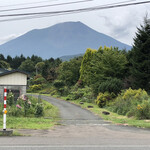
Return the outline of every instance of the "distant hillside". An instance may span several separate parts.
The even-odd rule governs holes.
[[[113,46],[118,47],[122,49],[126,48],[127,50],[131,49],[131,46],[125,44],[118,41],[111,37],[104,34],[98,32],[90,28],[84,24],[80,22],[67,22],[58,24],[55,25],[47,28],[41,29],[36,29],[29,32],[23,35],[4,44],[0,45],[0,53],[4,54],[5,56],[10,55],[13,57],[17,55],[23,54],[25,56],[31,56],[32,54],[40,56],[44,58],[48,58],[53,57],[55,58],[67,55],[73,55],[78,54],[85,53],[86,49],[89,48],[97,49],[101,46]]]
[[[81,56],[85,55],[83,54],[78,54],[76,55],[70,55],[59,57],[62,61],[69,61],[71,59]]]

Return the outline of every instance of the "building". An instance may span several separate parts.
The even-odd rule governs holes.
[[[11,91],[11,92],[15,93],[14,94],[16,100],[20,95],[25,94],[26,94],[27,81],[28,75],[28,74],[22,71],[16,70],[8,71],[10,70],[0,69],[0,101],[3,101],[3,91],[5,86],[7,88],[7,92]]]

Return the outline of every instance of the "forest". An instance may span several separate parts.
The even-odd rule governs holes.
[[[83,102],[96,103],[99,107],[104,108],[104,107],[113,112],[130,117],[134,117],[138,119],[150,119],[150,99],[149,95],[150,91],[150,25],[147,18],[144,18],[144,23],[138,28],[133,40],[134,42],[130,51],[120,50],[116,47],[101,47],[97,50],[92,49],[88,48],[83,56],[72,59],[69,61],[62,62],[59,58],[55,59],[52,58],[44,60],[41,57],[33,55],[31,57],[17,56],[13,58],[9,55],[5,58],[1,53],[0,58],[0,68],[11,70],[16,69],[24,71],[30,73],[30,78],[28,81],[28,87],[27,91],[31,93],[50,94],[51,96],[56,95],[65,96],[67,100],[75,100],[79,99]]]

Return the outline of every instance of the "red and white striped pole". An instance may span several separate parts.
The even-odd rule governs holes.
[[[7,90],[5,86],[4,88],[4,104],[3,117],[3,128],[4,132],[6,129],[6,113],[7,115],[6,104],[7,94]]]

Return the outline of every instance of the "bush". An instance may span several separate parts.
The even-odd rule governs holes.
[[[130,117],[132,116],[136,116],[137,110],[137,106],[142,104],[144,100],[145,101],[148,101],[149,97],[146,91],[141,89],[137,90],[132,90],[130,87],[130,89],[122,91],[122,92],[111,105],[110,107],[111,107],[110,109],[115,112],[121,115],[126,115]]]
[[[31,86],[28,88],[30,88],[32,92],[34,92],[38,90],[41,90],[42,89],[42,85],[41,84],[35,85],[37,84]]]
[[[7,96],[7,104],[10,106],[14,105],[14,96],[12,92],[9,92]]]
[[[93,102],[95,97],[94,96],[90,87],[86,86],[83,88],[79,88],[77,85],[75,86],[71,89],[70,93],[67,98],[67,100],[75,100],[80,99],[82,101],[87,102],[91,102],[89,103]]]
[[[42,104],[37,104],[35,110],[35,117],[42,117],[44,112],[43,109],[43,108]]]
[[[123,87],[123,83],[120,79],[114,78],[107,80],[103,82],[99,85],[98,92],[104,93],[107,92],[112,93],[112,92],[116,94],[116,95],[121,91]]]
[[[18,117],[23,116],[24,113],[23,112],[22,108],[19,108],[14,105],[10,107],[7,107],[8,114],[7,112],[8,116],[14,116]]]
[[[135,117],[138,119],[150,119],[150,101],[148,101],[144,100],[141,104],[142,105],[137,105],[135,113]]]
[[[42,77],[40,77],[34,80],[34,84],[42,84],[46,83],[46,79]]]
[[[96,101],[95,101],[97,105],[101,108],[102,108],[107,105],[108,105],[109,102],[113,100],[114,97],[115,99],[115,94],[113,93],[109,94],[111,93],[106,92],[104,93],[99,93],[99,95],[97,97]]]
[[[61,88],[65,85],[63,81],[61,80],[55,80],[53,84],[55,86],[53,87],[60,88]]]

